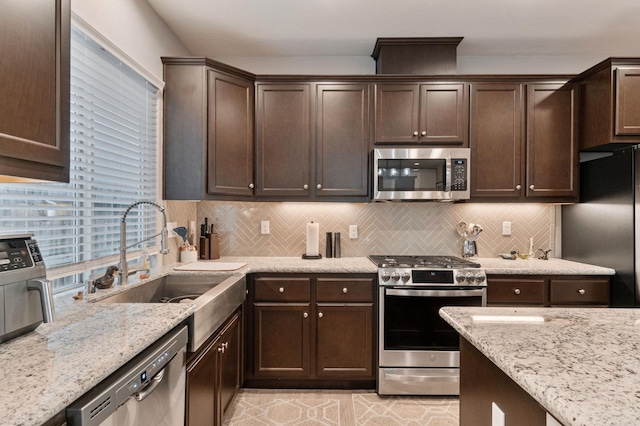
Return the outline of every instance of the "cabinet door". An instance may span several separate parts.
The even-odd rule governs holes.
[[[471,150],[471,197],[478,199],[484,197],[495,197],[509,199],[518,198],[522,195],[524,156],[522,88],[519,83],[487,83],[472,85],[471,92],[470,146]]]
[[[256,122],[257,150],[258,196],[287,196],[308,197],[310,193],[309,185],[311,184],[310,167],[311,132],[310,123],[310,90],[308,84],[275,85],[267,84],[259,84],[257,94],[257,118]]]
[[[317,197],[346,196],[368,196],[369,168],[368,162],[370,125],[369,84],[318,84],[316,100],[317,104],[316,142],[315,157],[316,168],[315,193]]]
[[[220,420],[220,424],[222,424],[222,419],[232,401],[241,385],[241,365],[242,343],[241,336],[240,315],[237,313],[231,321],[222,332],[220,338],[221,356],[221,360],[219,372],[220,381],[219,394],[219,406],[222,412],[218,413]]]
[[[375,143],[399,143],[404,144],[419,142],[419,101],[420,87],[416,84],[379,84],[376,88],[375,111]]]
[[[253,168],[253,124],[254,90],[252,82],[209,70],[207,74],[208,84],[208,163],[208,179],[207,192],[211,194],[252,196],[254,183]]]
[[[217,392],[218,388],[216,378],[216,374],[218,363],[218,357],[219,339],[214,339],[198,356],[198,357],[187,366],[186,383],[186,424],[189,426],[213,426],[217,424],[216,409],[216,404],[218,403]]]
[[[616,103],[615,106],[615,135],[640,135],[640,98],[637,93],[640,93],[640,68],[619,68],[615,70],[616,83],[615,88]]]
[[[254,303],[254,378],[305,378],[310,376],[310,304],[276,304]]]
[[[373,367],[373,304],[335,306],[319,304],[317,316],[317,342],[316,375],[321,378],[374,378]]]
[[[524,277],[502,278],[488,277],[487,286],[487,305],[492,306],[506,305],[509,306],[523,305],[532,306],[545,306],[547,302],[547,286],[545,278],[530,278]]]
[[[577,91],[573,85],[540,84],[528,84],[527,89],[527,151],[526,160],[527,180],[526,194],[527,198],[565,198],[569,201],[577,200],[579,187],[578,180],[579,161],[578,157],[577,116]]]
[[[420,100],[419,139],[421,143],[436,145],[451,145],[468,146],[468,93],[466,84],[421,84],[420,89]]]
[[[11,2],[4,4],[0,19],[0,53],[2,57],[2,69],[0,76],[0,166],[0,181],[12,181],[6,176],[69,182],[69,89],[70,9],[69,0],[34,0],[25,2]]]

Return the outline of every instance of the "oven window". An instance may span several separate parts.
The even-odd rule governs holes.
[[[378,189],[381,191],[443,191],[446,187],[446,159],[409,159],[405,160],[395,159],[378,159]]]
[[[482,300],[480,296],[459,297],[431,297],[409,296],[394,296],[384,295],[384,350],[459,350],[459,337],[457,332],[439,316],[438,311],[442,306],[482,306]]]

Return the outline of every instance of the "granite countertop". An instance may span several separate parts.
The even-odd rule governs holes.
[[[82,308],[68,313],[52,323],[42,324],[33,332],[0,345],[0,425],[12,426],[21,425],[41,425],[61,412],[71,403],[96,385],[147,347],[190,316],[194,309],[194,304],[87,304]]]
[[[554,416],[566,426],[583,425],[636,425],[640,416],[640,309],[538,308],[483,308],[445,307],[439,312],[443,318]],[[544,322],[496,322],[478,322],[491,316],[504,320],[505,316],[517,316],[526,319],[544,319]]]
[[[72,292],[61,293],[55,296],[56,322],[49,324],[42,324],[34,332],[0,345],[0,401],[0,425],[40,425],[63,410],[72,402],[119,368],[145,348],[191,315],[195,309],[193,304],[98,304],[92,303],[166,275],[199,274],[204,275],[266,273],[377,273],[377,267],[365,257],[349,257],[314,260],[306,260],[299,257],[224,257],[216,262],[242,262],[248,265],[234,271],[198,272],[173,270],[180,264],[170,265],[152,271],[152,277],[142,280],[132,276],[127,286],[102,290],[79,301],[71,299]],[[606,275],[613,274],[613,270],[560,260],[541,261],[537,260],[516,261],[482,258],[477,260],[491,274],[547,274]]]

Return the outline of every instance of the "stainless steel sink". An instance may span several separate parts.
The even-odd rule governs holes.
[[[246,296],[246,278],[242,275],[171,275],[153,280],[101,300],[97,303],[155,303],[180,302],[183,298],[196,304],[196,311],[190,320],[188,350],[194,353],[223,323],[244,301]]]

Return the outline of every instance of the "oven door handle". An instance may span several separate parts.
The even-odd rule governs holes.
[[[483,296],[485,289],[472,289],[438,290],[416,289],[407,289],[387,288],[385,291],[385,295],[391,296],[412,297],[466,297]]]
[[[395,381],[407,383],[414,382],[431,382],[436,381],[451,382],[456,383],[460,381],[459,374],[440,375],[436,375],[432,373],[428,375],[423,375],[413,374],[411,375],[397,374],[385,372],[385,379],[391,381]]]

